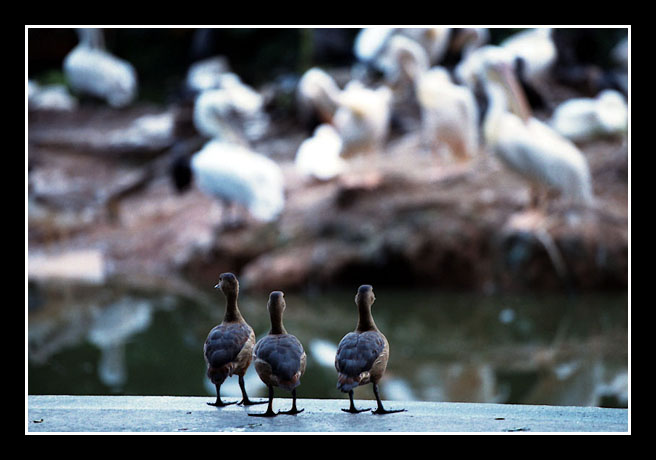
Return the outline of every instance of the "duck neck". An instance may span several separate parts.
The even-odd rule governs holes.
[[[270,310],[271,328],[269,334],[281,335],[282,334],[288,334],[283,324],[283,316],[282,311],[278,310]]]
[[[243,321],[243,317],[241,315],[239,310],[237,301],[238,295],[236,292],[227,292],[226,295],[226,307],[224,319],[224,322],[238,322]]]
[[[363,301],[359,301],[357,305],[358,306],[359,316],[357,325],[356,330],[360,332],[364,332],[372,330],[378,330],[374,321],[371,311],[371,305]]]

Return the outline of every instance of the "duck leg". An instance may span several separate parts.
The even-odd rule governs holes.
[[[270,385],[268,386],[269,390],[269,398],[267,411],[265,413],[259,414],[249,413],[248,415],[250,416],[265,417],[274,417],[278,415],[273,411],[272,406],[272,405],[274,394],[273,386]]]
[[[248,406],[251,405],[263,404],[267,402],[267,401],[254,402],[249,399],[245,388],[244,376],[243,375],[239,375],[239,384],[241,389],[242,395],[242,401],[239,402],[238,405]]]
[[[350,413],[358,413],[370,410],[370,408],[362,409],[357,409],[354,404],[354,399],[353,390],[350,390],[349,393],[350,402],[350,406],[349,409],[342,409],[342,411]]]
[[[293,403],[292,408],[288,411],[279,411],[279,414],[295,415],[299,413],[304,411],[304,409],[298,410],[296,404],[296,389],[294,389],[293,391],[292,389]]]
[[[379,415],[406,411],[405,409],[393,410],[387,410],[383,408],[382,402],[379,396],[377,383],[373,383],[373,389],[377,402],[377,406],[378,404],[377,410],[371,412],[374,414],[378,414]]]
[[[237,403],[235,402],[237,401],[227,403],[223,402],[220,397],[220,385],[216,384],[216,389],[217,395],[216,402],[212,403],[207,403],[208,405],[218,407],[222,407]]]

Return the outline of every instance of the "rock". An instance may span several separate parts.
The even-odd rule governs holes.
[[[101,251],[96,249],[82,249],[78,250],[69,250],[59,253],[52,254],[44,253],[28,253],[28,278],[31,280],[37,280],[41,281],[53,279],[73,281],[84,281],[92,283],[103,283],[105,276],[104,259]]]
[[[28,107],[30,111],[35,110],[68,111],[74,110],[77,106],[77,99],[69,93],[65,85],[56,84],[52,85],[41,86],[30,80],[28,83]]]
[[[38,112],[30,114],[28,137],[28,142],[33,145],[105,155],[128,154],[148,157],[161,152],[172,145],[174,141],[177,115],[176,109],[160,110],[144,107],[137,107],[119,111],[109,108],[80,107],[76,110],[61,112]]]

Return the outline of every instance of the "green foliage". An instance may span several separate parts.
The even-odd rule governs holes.
[[[39,74],[35,78],[36,82],[41,85],[50,85],[59,84],[68,86],[67,80],[62,70],[58,69],[52,69]]]

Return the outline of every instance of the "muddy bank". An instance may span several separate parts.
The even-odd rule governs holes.
[[[622,168],[622,146],[608,143],[589,146],[598,197],[605,212],[572,212],[566,204],[556,201],[542,214],[527,212],[529,198],[525,185],[485,154],[470,163],[441,162],[419,151],[410,134],[391,144],[385,153],[351,160],[351,172],[334,183],[302,185],[291,193],[288,207],[277,229],[285,242],[246,264],[243,271],[245,281],[264,290],[280,286],[290,289],[312,284],[322,285],[352,283],[354,279],[367,279],[379,284],[416,284],[487,291],[542,288],[547,289],[574,288],[590,289],[627,287],[627,255],[626,196],[616,182]],[[612,176],[609,183],[604,182],[604,176]]]
[[[62,255],[74,255],[80,251],[96,251],[92,269],[102,272],[95,279],[119,276],[134,279],[180,277],[211,284],[222,270],[239,274],[244,288],[292,290],[363,282],[460,288],[484,291],[534,289],[625,289],[628,284],[628,162],[626,142],[621,139],[604,139],[580,145],[590,164],[599,210],[574,210],[561,200],[552,201],[541,214],[528,212],[529,192],[524,182],[506,171],[497,160],[484,151],[471,162],[461,163],[421,150],[417,132],[396,132],[381,151],[349,157],[347,173],[329,182],[306,181],[294,171],[293,160],[297,147],[309,133],[294,120],[273,114],[270,131],[252,146],[280,163],[285,173],[287,203],[279,220],[266,225],[252,221],[237,229],[225,225],[224,206],[195,189],[183,194],[176,193],[169,177],[169,166],[175,151],[198,148],[204,140],[190,136],[188,107],[135,107],[118,111],[91,104],[71,113],[30,112],[28,138],[28,248],[31,278],[52,276]],[[63,258],[85,273],[85,257],[76,262]],[[42,269],[44,260],[53,262],[48,270]]]

